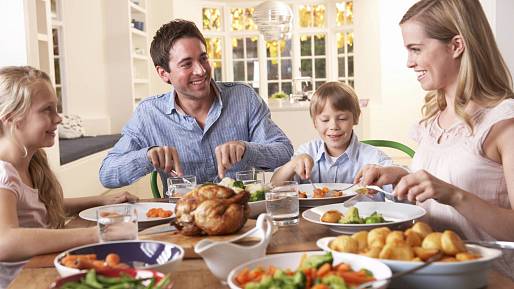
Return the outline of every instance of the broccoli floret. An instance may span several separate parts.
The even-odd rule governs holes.
[[[263,200],[265,199],[265,192],[263,191],[258,191],[250,194],[249,202],[253,202]]]
[[[359,215],[358,209],[355,207],[351,207],[346,213],[344,217],[339,220],[339,223],[346,224],[362,224],[365,222],[364,221]]]
[[[331,289],[347,289],[347,287],[344,281],[341,277],[334,275],[329,275],[322,278],[321,283],[327,285]]]
[[[244,183],[241,181],[234,181],[232,185],[232,187],[244,189]]]
[[[382,215],[376,212],[373,212],[371,215],[365,218],[365,223],[367,224],[384,223],[385,221]]]
[[[250,193],[250,196],[249,201],[251,202],[263,200],[265,199],[265,193],[266,189],[265,188],[262,184],[258,183],[251,183],[253,184],[248,184],[245,186],[245,190]]]
[[[329,252],[324,255],[318,255],[310,256],[305,260],[302,263],[299,269],[302,271],[305,269],[312,268],[318,268],[324,264],[327,263],[332,264],[333,260],[333,257],[331,252]]]
[[[307,279],[305,273],[301,271],[297,271],[293,277],[293,283],[295,284],[296,288],[305,288],[307,284]]]

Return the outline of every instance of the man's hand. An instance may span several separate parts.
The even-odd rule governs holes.
[[[217,146],[215,150],[216,158],[218,169],[218,175],[221,179],[224,177],[225,171],[232,167],[234,165],[241,160],[245,152],[246,147],[244,142],[240,141],[231,141],[224,144]]]
[[[184,175],[183,174],[180,164],[179,157],[177,151],[174,147],[164,146],[159,147],[154,147],[147,151],[147,156],[152,164],[156,169],[164,172],[170,174],[173,170],[180,176]]]

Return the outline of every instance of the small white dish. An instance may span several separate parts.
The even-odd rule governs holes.
[[[247,268],[251,270],[256,267],[262,267],[266,269],[270,266],[273,266],[279,269],[289,269],[293,271],[297,269],[303,256],[320,255],[326,254],[325,252],[319,251],[311,251],[309,252],[300,252],[268,255],[259,259],[250,261],[240,265],[232,270],[229,275],[227,280],[228,284],[231,289],[241,289],[236,283],[235,278],[243,269]],[[378,260],[362,256],[351,254],[339,253],[333,255],[334,260],[333,264],[346,263],[350,265],[355,271],[364,268],[372,272],[374,277],[378,280],[389,278],[392,274],[390,268]],[[376,289],[383,289],[387,288],[387,282],[379,287],[374,288]]]
[[[412,224],[412,222],[424,216],[426,212],[422,207],[414,205],[390,202],[360,202],[354,205],[358,210],[360,216],[368,216],[375,212],[382,214],[383,218],[390,222],[371,224],[345,224],[322,222],[320,217],[326,212],[332,210],[337,210],[344,214],[350,209],[342,204],[333,204],[312,208],[303,212],[302,217],[308,221],[318,224],[327,226],[332,231],[345,234],[352,234],[359,231],[366,230],[370,230],[377,227],[384,227],[397,228],[407,224]]]
[[[54,258],[54,265],[62,278],[71,275],[79,273],[84,270],[77,269],[68,267],[61,264],[61,259],[67,255],[92,254],[96,254],[98,260],[105,260],[106,256],[111,253],[117,253],[120,257],[120,261],[132,267],[138,267],[139,264],[144,264],[143,269],[155,270],[163,273],[167,273],[172,271],[181,263],[184,256],[184,250],[181,246],[171,243],[159,241],[147,240],[132,240],[128,241],[116,241],[92,244],[73,248],[65,251],[61,253]]]
[[[266,204],[265,200],[259,200],[261,201],[248,202],[250,212],[249,215],[250,218],[256,218],[261,214],[266,213]]]
[[[130,204],[135,207],[137,211],[138,222],[149,222],[163,220],[170,220],[175,217],[175,203],[157,202],[141,202],[139,203]],[[126,205],[126,203],[121,204],[110,205],[95,207],[84,210],[79,213],[79,217],[86,220],[97,222],[97,213],[98,208],[113,206],[117,206]],[[146,216],[146,213],[152,208],[161,208],[165,210],[169,210],[173,213],[170,217],[164,218],[151,218]]]
[[[213,241],[208,239],[204,239],[197,243],[194,248],[194,252],[198,254],[203,258],[211,272],[221,281],[225,281],[230,271],[236,266],[249,260],[260,258],[265,255],[268,244],[271,239],[273,229],[273,225],[271,216],[266,214],[261,214],[257,219],[255,228],[231,240],[225,241]],[[251,236],[253,236],[260,240],[258,243],[248,246],[237,244],[235,242]]]
[[[395,288],[410,288],[423,289],[442,288],[463,289],[486,288],[488,280],[487,272],[491,265],[492,261],[501,256],[502,252],[497,249],[488,248],[476,245],[472,245],[466,244],[468,250],[481,256],[479,259],[459,262],[436,262],[427,267],[408,275],[393,280],[391,286]],[[394,273],[408,270],[421,264],[421,262],[392,260],[382,259],[373,259],[379,260],[388,266]],[[316,244],[322,250],[333,253],[334,257],[340,254],[359,256],[355,254],[337,252],[331,249],[328,245],[337,237],[327,237],[317,240]]]
[[[357,189],[357,186],[352,186],[352,184],[346,183],[313,183],[313,185],[320,189],[326,187],[330,190],[339,190],[343,191],[343,196],[337,197],[316,198],[312,198],[314,189],[311,183],[301,184],[298,186],[300,192],[304,192],[307,194],[307,198],[299,198],[300,207],[306,207],[310,208],[328,204],[339,203],[343,202],[356,194],[355,189]],[[350,189],[345,189],[350,187]]]

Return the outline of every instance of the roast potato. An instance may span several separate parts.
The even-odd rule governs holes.
[[[336,210],[329,210],[322,215],[321,220],[323,222],[333,223],[337,223],[341,218],[343,215],[342,213]]]
[[[442,235],[441,238],[441,244],[443,252],[447,255],[455,255],[458,253],[465,252],[466,250],[464,243],[460,237],[454,232],[450,230],[445,230]]]
[[[340,252],[354,253],[358,253],[358,242],[350,236],[344,235],[342,235],[333,240],[330,244],[329,247],[334,250]]]

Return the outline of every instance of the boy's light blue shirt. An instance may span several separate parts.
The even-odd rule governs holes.
[[[314,164],[311,175],[312,182],[317,183],[352,183],[358,171],[366,164],[375,164],[387,166],[392,164],[392,160],[382,151],[370,145],[359,142],[358,138],[353,131],[349,146],[346,151],[333,162],[330,160],[323,140],[317,139],[301,145],[295,152],[295,156],[301,154],[308,154],[313,158]],[[296,175],[295,180],[304,183],[309,182],[301,180]]]

